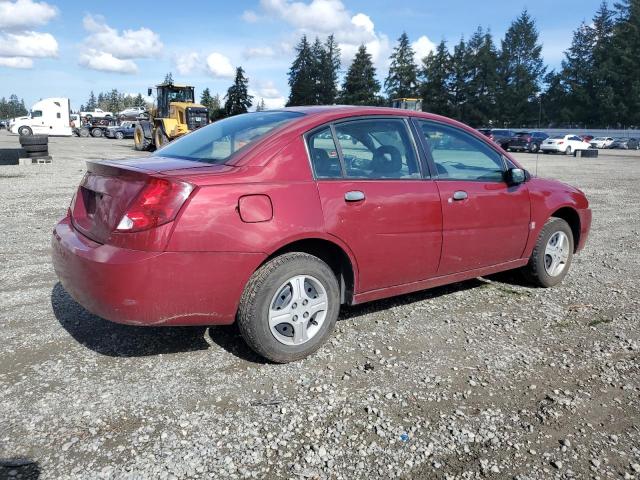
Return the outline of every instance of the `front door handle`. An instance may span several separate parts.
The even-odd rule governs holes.
[[[361,191],[348,191],[350,192],[346,192],[344,197],[346,202],[357,202],[361,201],[365,199],[365,194]]]
[[[452,198],[453,198],[454,201],[458,201],[467,199],[468,197],[468,195],[466,191],[458,190],[460,191],[455,191]]]

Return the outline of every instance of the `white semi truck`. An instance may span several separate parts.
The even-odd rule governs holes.
[[[70,102],[68,98],[47,98],[34,103],[28,116],[17,118],[10,128],[10,132],[25,136],[36,134],[43,134],[53,136],[71,136],[73,133],[70,123]]]

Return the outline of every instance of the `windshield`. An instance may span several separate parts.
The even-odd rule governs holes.
[[[197,130],[169,144],[156,152],[155,156],[172,157],[214,164],[219,164],[223,163],[239,150],[256,141],[261,137],[278,126],[304,115],[298,112],[277,111],[242,114],[218,121],[208,126]]]

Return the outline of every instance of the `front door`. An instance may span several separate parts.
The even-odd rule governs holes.
[[[504,181],[506,163],[502,155],[490,145],[459,128],[432,121],[418,121],[418,131],[424,135],[425,144],[431,164],[437,173],[437,184],[442,202],[443,224],[443,240],[442,253],[438,274],[443,275],[461,272],[494,265],[521,258],[529,235],[530,213],[529,193],[526,184],[511,186]]]
[[[415,149],[404,120],[399,118],[348,120],[314,132],[308,136],[308,143],[328,233],[338,237],[350,247],[355,257],[359,274],[358,293],[414,282],[435,276],[440,255],[442,218],[439,194],[434,181],[424,178],[419,168]]]

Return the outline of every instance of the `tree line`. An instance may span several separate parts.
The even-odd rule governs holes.
[[[8,100],[4,97],[0,98],[0,119],[7,119],[24,116],[28,115],[28,111],[25,105],[23,99],[19,99],[17,95],[13,94],[10,95]]]
[[[79,112],[89,112],[93,111],[97,108],[107,112],[111,112],[115,115],[125,109],[132,107],[145,107],[146,103],[144,97],[139,93],[136,95],[127,94],[120,92],[115,88],[107,92],[99,92],[97,96],[91,91],[87,102],[79,107]]]
[[[323,44],[318,38],[313,44],[303,35],[296,48],[296,55],[288,74],[290,90],[287,106],[330,104],[385,105],[395,98],[421,98],[423,110],[451,117],[475,126],[534,127],[542,125],[553,126],[599,127],[640,125],[640,0],[624,0],[612,9],[603,1],[590,24],[583,22],[574,33],[572,42],[558,71],[548,69],[542,58],[542,48],[536,23],[526,9],[513,21],[498,45],[490,31],[479,27],[466,41],[464,37],[450,49],[445,39],[418,64],[406,32],[401,35],[390,57],[390,68],[382,86],[377,79],[376,69],[364,45],[360,46],[339,87],[340,53],[332,35]]]

